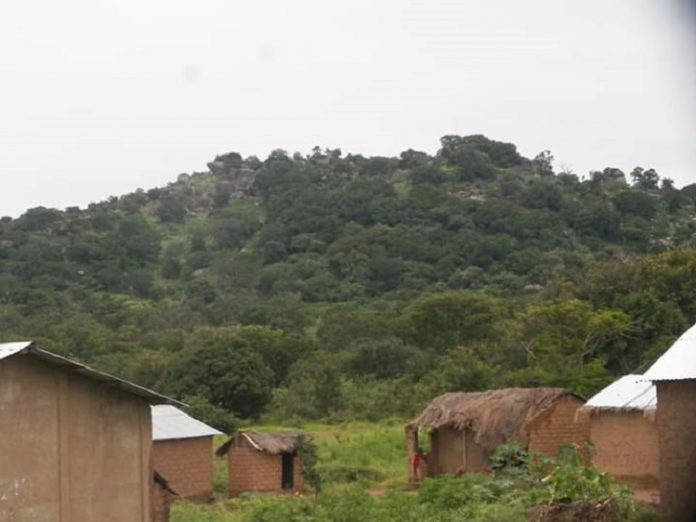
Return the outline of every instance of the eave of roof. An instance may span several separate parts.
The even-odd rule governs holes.
[[[28,356],[34,357],[50,364],[93,380],[101,382],[106,385],[115,387],[132,394],[142,397],[152,404],[168,404],[180,406],[186,406],[181,402],[125,380],[97,370],[67,358],[42,349],[37,346],[31,340],[22,342],[0,343],[0,361],[11,357]]]
[[[626,375],[613,382],[587,401],[584,407],[597,410],[635,410],[642,411],[657,408],[657,403],[656,388],[652,383],[648,381],[641,375]]]
[[[234,441],[240,438],[245,440],[257,451],[274,455],[278,455],[282,453],[290,453],[295,451],[300,438],[300,434],[288,432],[269,433],[259,432],[246,432],[242,431],[229,438],[227,441],[216,450],[216,455],[221,456],[225,455]]]
[[[151,407],[153,438],[154,441],[186,439],[222,435],[223,433],[192,417],[183,411],[171,405],[155,405]]]
[[[696,325],[694,325],[681,335],[675,342],[644,374],[644,379],[652,381],[660,381],[677,380],[696,379]]]

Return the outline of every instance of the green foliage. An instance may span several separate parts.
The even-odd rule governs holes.
[[[502,307],[498,301],[486,295],[464,292],[445,292],[422,298],[413,304],[408,315],[403,318],[404,330],[409,332],[407,338],[422,348],[440,352],[450,347],[459,345],[471,340],[479,340],[487,338],[491,335],[496,323],[501,315]]]
[[[622,521],[657,521],[654,511],[636,506],[627,490],[616,485],[605,475],[584,466],[576,451],[570,447],[557,459],[549,459],[525,452],[519,446],[509,445],[499,448],[492,456],[496,469],[495,475],[465,475],[459,478],[445,476],[425,480],[416,492],[403,490],[406,479],[402,423],[383,424],[351,423],[336,425],[307,425],[302,428],[313,436],[312,453],[318,457],[316,463],[322,479],[322,492],[317,495],[272,497],[252,494],[209,506],[199,506],[182,502],[175,504],[172,520],[184,522],[298,521],[349,522],[402,520],[408,522],[452,522],[464,520],[496,522],[527,521],[532,507],[587,501],[591,503],[610,502],[618,508]],[[258,429],[273,430],[272,426]],[[380,478],[390,476],[386,482]]]
[[[273,381],[273,371],[265,362],[257,346],[249,341],[243,328],[229,327],[214,329],[207,328],[196,330],[191,337],[192,348],[182,354],[172,368],[172,387],[180,394],[192,393],[203,397],[215,406],[238,414],[243,417],[258,416],[271,397],[271,389]]]
[[[239,421],[231,413],[224,409],[211,404],[204,398],[200,396],[185,397],[185,402],[187,405],[187,412],[192,416],[228,435],[232,435],[236,430]]]
[[[634,169],[630,187],[623,172],[611,167],[591,173],[590,179],[553,171],[553,155],[547,150],[532,159],[522,158],[515,146],[478,135],[448,135],[435,155],[409,150],[396,157],[366,157],[318,147],[306,156],[275,149],[265,161],[231,152],[217,156],[204,172],[181,176],[167,186],[62,211],[37,207],[17,219],[0,219],[0,336],[6,339],[36,338],[46,347],[180,398],[193,398],[203,417],[232,428],[232,418],[317,419],[378,419],[386,415],[410,416],[438,392],[512,385],[558,385],[589,395],[615,376],[644,369],[696,317],[695,190],[691,185],[679,190],[651,169]]]
[[[322,485],[322,477],[317,468],[318,459],[317,454],[317,447],[311,438],[305,434],[301,434],[298,438],[296,446],[297,455],[302,463],[302,475],[306,483],[315,493],[320,493]]]

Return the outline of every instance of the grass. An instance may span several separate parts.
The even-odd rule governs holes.
[[[297,431],[311,434],[317,446],[319,464],[326,490],[341,489],[352,483],[357,483],[364,489],[390,490],[403,489],[407,483],[408,466],[403,427],[404,421],[399,418],[376,423],[354,421],[336,424],[310,423],[291,426],[255,425],[243,429],[272,432],[285,431]],[[226,458],[215,458],[213,481],[216,503],[208,505],[197,505],[179,501],[172,510],[172,522],[235,522],[244,520],[241,513],[258,501],[251,495],[247,498],[227,500],[227,469]],[[214,448],[218,447],[225,441],[226,437],[215,437]]]
[[[595,470],[584,468],[577,453],[565,460],[549,461],[556,468],[551,474],[548,469],[534,471],[532,464],[525,474],[513,469],[512,474],[498,478],[485,475],[466,475],[462,478],[442,477],[425,481],[417,491],[406,491],[408,466],[402,420],[392,420],[378,423],[350,422],[335,424],[310,423],[293,426],[250,426],[246,428],[262,431],[300,431],[312,434],[315,440],[324,484],[320,495],[289,495],[269,496],[250,494],[231,499],[226,499],[227,479],[225,459],[216,459],[214,482],[217,501],[208,505],[199,505],[179,501],[173,508],[171,522],[389,522],[459,522],[463,520],[482,522],[511,522],[528,520],[530,507],[548,504],[560,498],[566,501],[597,500],[611,498],[625,509],[625,520],[633,522],[654,522],[660,519],[653,510],[632,504],[630,491],[614,484],[612,480]],[[224,441],[222,437],[215,441],[216,448]]]
[[[324,425],[309,425],[304,428],[313,434],[318,449],[319,467],[323,475],[328,479],[329,485],[346,481],[340,479],[340,470],[345,471],[347,476],[352,469],[365,486],[394,489],[405,486],[408,479],[408,466],[402,420],[393,420],[380,423],[350,422],[330,426]]]

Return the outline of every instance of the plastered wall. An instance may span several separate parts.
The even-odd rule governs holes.
[[[439,475],[443,474],[456,475],[463,473],[473,473],[486,471],[489,464],[485,450],[474,442],[474,435],[468,430],[457,430],[449,428],[440,428],[431,432],[431,450],[428,456],[428,474],[433,475]]]
[[[0,362],[0,424],[3,428],[3,435],[0,439],[0,520],[14,522],[150,522],[150,501],[152,474],[150,465],[151,429],[149,406],[142,399],[28,357],[18,356]]]
[[[690,522],[696,519],[696,496],[694,484],[696,472],[696,380],[656,382],[658,403],[657,416],[659,447],[660,503],[663,513],[663,519],[667,522]]]

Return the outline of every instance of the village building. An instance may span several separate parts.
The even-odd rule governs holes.
[[[297,451],[300,435],[293,433],[276,433],[240,432],[231,438],[216,451],[218,456],[228,455],[229,495],[234,496],[246,492],[274,493],[297,492],[304,490],[304,481],[302,473],[302,463]]]
[[[174,491],[182,498],[199,501],[210,501],[213,497],[213,437],[223,433],[190,416],[183,411],[171,405],[154,405],[152,409],[153,443],[153,463],[156,470],[165,476]]]
[[[152,522],[154,504],[152,499],[154,474],[151,464],[151,404],[177,402],[147,389],[95,370],[63,357],[41,349],[32,342],[0,343],[0,426],[4,427],[0,441],[0,519],[16,522]]]
[[[446,474],[458,476],[463,473],[484,472],[489,469],[489,457],[496,448],[507,443],[515,442],[529,450],[555,456],[562,445],[575,443],[584,451],[588,436],[587,424],[575,421],[576,412],[584,403],[582,398],[565,390],[556,388],[511,388],[483,392],[461,393],[447,393],[434,399],[419,416],[406,426],[407,445],[410,461],[410,477],[413,482],[425,477]],[[430,450],[427,456],[422,455],[419,444],[419,430],[429,432]]]
[[[179,496],[173,489],[165,477],[161,474],[155,471],[152,486],[152,522],[169,522],[171,506]]]
[[[696,519],[696,495],[694,491],[694,480],[696,470],[696,324],[688,330],[649,368],[644,377],[655,384],[657,393],[657,424],[659,448],[660,504],[664,519],[668,522],[692,521]]]
[[[583,415],[589,423],[590,441],[593,447],[591,462],[599,470],[610,474],[618,481],[634,488],[639,498],[648,501],[656,502],[659,497],[659,455],[658,432],[656,420],[657,397],[655,386],[641,375],[627,375],[612,383],[590,399],[580,411],[578,419]]]

